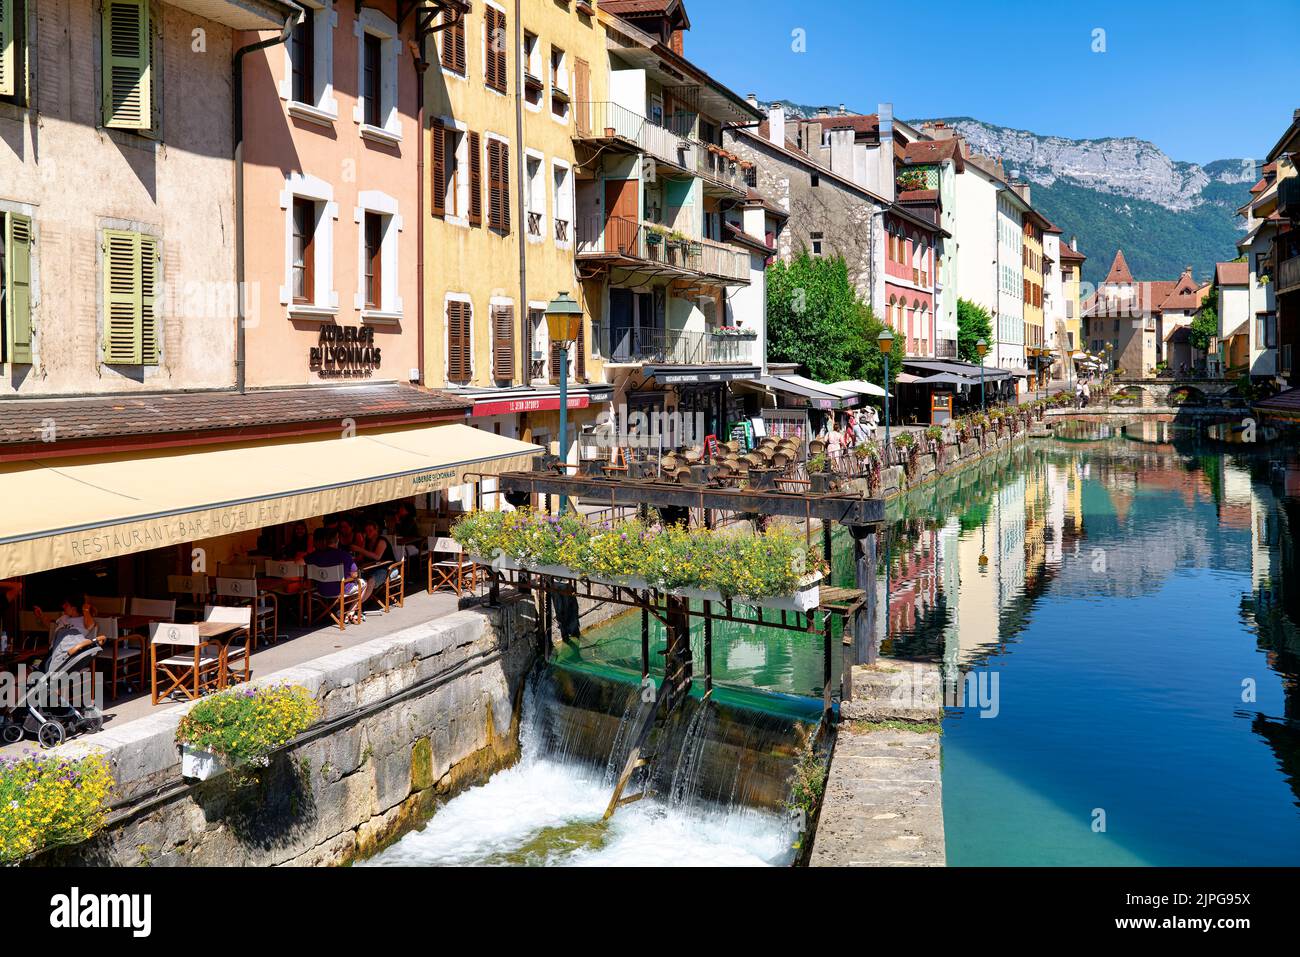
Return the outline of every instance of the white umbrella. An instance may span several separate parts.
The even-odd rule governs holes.
[[[869,396],[878,397],[885,397],[885,392],[883,388],[872,383],[861,380],[845,380],[832,384],[836,388]]]

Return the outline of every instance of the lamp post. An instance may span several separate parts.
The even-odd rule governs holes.
[[[582,308],[566,291],[562,291],[547,306],[545,315],[550,341],[560,349],[559,431],[560,435],[559,446],[562,460],[567,466],[567,412],[568,350],[580,335],[583,318]],[[560,495],[559,511],[562,515],[567,506],[567,495]]]
[[[978,355],[980,359],[981,374],[980,378],[981,390],[981,410],[982,414],[986,412],[985,387],[984,358],[988,350],[987,342],[981,337],[977,342],[975,346]]]
[[[889,369],[892,344],[894,337],[888,326],[884,326],[878,336],[878,345],[884,359],[884,390],[885,394],[883,399],[885,416],[885,455],[890,447],[890,378]]]

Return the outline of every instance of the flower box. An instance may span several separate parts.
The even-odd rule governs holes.
[[[565,566],[525,564],[509,556],[500,555],[494,559],[481,556],[467,555],[467,560],[475,564],[505,570],[514,570],[549,576],[586,581],[603,585],[643,589],[665,589],[639,576],[615,576],[585,575]],[[796,590],[792,595],[772,596],[757,600],[735,597],[730,600],[734,603],[771,609],[806,613],[820,604],[820,586],[823,576],[819,571],[802,577]],[[724,603],[726,598],[718,591],[683,586],[672,589],[671,593],[677,596]]]
[[[182,777],[189,780],[205,781],[225,772],[228,768],[226,761],[219,755],[194,748],[186,744],[182,744]]]

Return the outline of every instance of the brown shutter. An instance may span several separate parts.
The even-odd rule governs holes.
[[[472,374],[472,332],[471,328],[472,308],[469,303],[453,300],[447,303],[448,379],[455,381],[468,381]]]
[[[483,198],[481,142],[479,132],[468,132],[469,171],[469,221],[471,225],[481,225],[483,221]]]
[[[493,379],[501,381],[513,381],[514,361],[514,322],[513,305],[496,305],[491,307],[493,347]]]
[[[451,68],[453,71],[463,75],[467,73],[466,38],[464,16],[462,15],[451,29],[453,44],[453,64]]]
[[[503,93],[507,91],[506,23],[505,14],[491,7],[485,7],[485,81],[487,85]]]
[[[552,341],[549,348],[550,349],[549,364],[550,378],[554,381],[558,383],[560,375],[560,359],[561,351],[558,345]]]
[[[505,232],[510,232],[509,161],[509,149],[507,144],[496,140],[489,140],[487,148],[488,168],[488,192],[489,196],[488,221],[490,227]]]
[[[579,333],[576,342],[575,354],[576,370],[576,374],[578,381],[586,382],[586,355],[585,332],[587,325],[585,316],[579,326]]]
[[[500,228],[505,232],[510,232],[511,228],[510,166],[510,152],[508,144],[503,142],[499,144],[499,150],[500,160],[499,164],[502,219]]]
[[[441,121],[434,119],[431,128],[432,150],[430,191],[431,195],[431,213],[436,216],[445,216],[446,177],[445,132]]]
[[[581,134],[590,133],[590,67],[586,60],[575,58],[575,83],[574,98],[576,102],[575,119],[577,132]]]

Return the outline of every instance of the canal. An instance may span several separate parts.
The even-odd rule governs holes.
[[[892,502],[882,543],[880,639],[885,658],[939,662],[954,688],[980,692],[951,702],[943,728],[943,790],[948,862],[952,865],[1295,864],[1300,857],[1300,734],[1296,725],[1300,600],[1290,523],[1300,508],[1269,483],[1269,453],[1232,453],[1167,424],[1143,423],[1124,429],[1072,429],[1064,441],[1033,441]],[[794,858],[787,815],[751,755],[777,755],[782,774],[814,727],[822,674],[821,646],[796,633],[714,628],[716,701],[694,708],[663,757],[656,794],[601,823],[628,713],[634,709],[640,652],[640,619],[633,614],[594,627],[559,653],[553,671],[529,683],[521,762],[445,805],[422,831],[407,836],[374,863],[654,863],[787,864]],[[837,541],[835,579],[853,583],[849,542]]]

